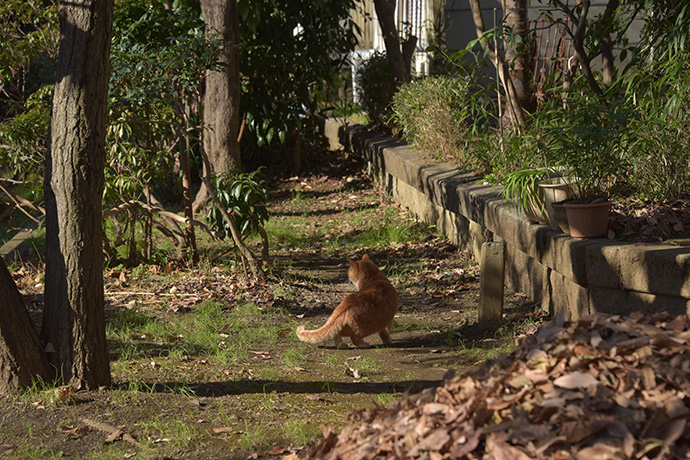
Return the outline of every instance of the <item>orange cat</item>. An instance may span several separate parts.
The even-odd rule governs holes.
[[[333,339],[337,348],[348,348],[340,337],[350,337],[354,345],[364,349],[369,346],[362,338],[377,332],[384,343],[391,345],[390,330],[393,319],[398,307],[398,296],[390,282],[366,254],[360,261],[348,260],[350,264],[348,275],[358,291],[347,295],[340,305],[335,309],[324,326],[318,329],[307,331],[302,325],[297,328],[296,333],[301,340],[311,343],[318,343]]]

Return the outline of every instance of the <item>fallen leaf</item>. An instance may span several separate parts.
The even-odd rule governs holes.
[[[554,385],[566,389],[585,389],[591,386],[598,385],[600,382],[590,374],[579,372],[574,372],[561,376],[553,381]]]
[[[213,430],[213,432],[218,434],[225,433],[231,433],[234,431],[232,427],[214,427]]]
[[[275,456],[283,454],[286,450],[286,448],[282,446],[277,446],[267,453],[270,455]]]
[[[117,430],[113,432],[104,440],[104,444],[108,444],[112,443],[123,435],[123,430],[121,429],[117,429]]]

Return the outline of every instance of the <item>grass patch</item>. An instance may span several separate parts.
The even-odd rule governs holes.
[[[165,443],[166,450],[175,451],[192,449],[200,444],[203,438],[201,432],[193,425],[182,420],[175,419],[171,420],[150,419],[139,423],[140,427],[144,432],[146,438],[149,442],[149,446],[161,443]]]
[[[239,443],[242,448],[249,451],[255,451],[264,450],[271,445],[274,438],[274,430],[273,430],[261,423],[255,425],[251,425],[245,422],[245,427],[239,438]]]
[[[313,423],[300,420],[288,420],[285,424],[282,430],[286,440],[289,444],[296,446],[303,446],[315,442],[321,434],[321,430]]]

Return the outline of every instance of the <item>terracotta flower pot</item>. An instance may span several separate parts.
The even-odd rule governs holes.
[[[570,202],[564,203],[571,237],[576,238],[598,238],[605,237],[607,234],[609,213],[611,205],[610,201],[599,201],[601,202],[583,204]]]

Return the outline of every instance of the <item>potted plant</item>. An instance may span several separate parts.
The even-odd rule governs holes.
[[[568,233],[568,227],[566,215],[562,203],[566,201],[571,200],[573,196],[574,184],[572,180],[562,175],[562,173],[549,173],[547,178],[541,180],[538,184],[544,197],[546,212],[547,210],[549,224],[552,229],[561,229],[563,232]]]
[[[506,200],[506,202],[520,214],[524,214],[529,219],[544,224],[549,222],[549,216],[547,212],[545,199],[543,191],[538,185],[547,175],[545,169],[524,167],[514,171],[508,172],[502,177],[501,182],[502,187],[501,194]]]
[[[603,237],[607,233],[610,204],[608,193],[625,171],[626,165],[623,153],[623,149],[627,134],[628,121],[631,115],[630,110],[615,102],[606,103],[597,98],[571,93],[565,103],[555,110],[555,123],[551,125],[549,135],[549,152],[553,161],[575,185],[572,189],[574,199],[564,202],[571,236],[580,238]]]

